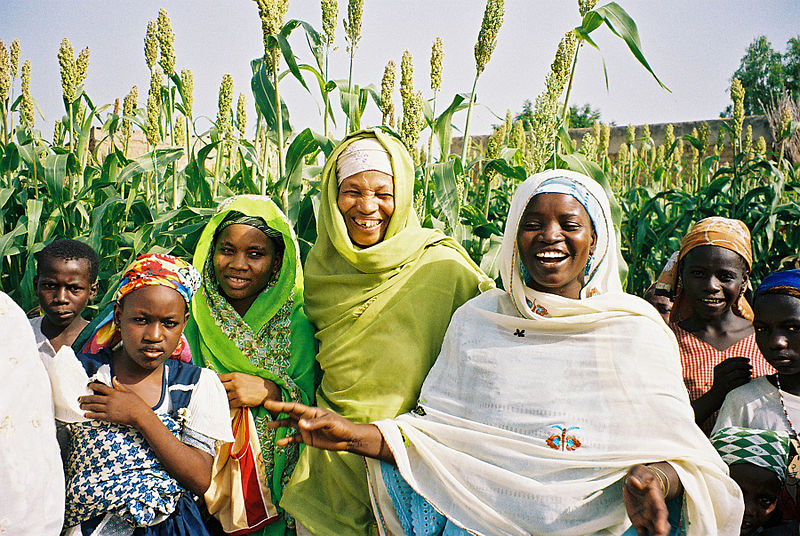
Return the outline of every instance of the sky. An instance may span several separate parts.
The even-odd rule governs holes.
[[[57,54],[61,38],[68,37],[76,52],[87,45],[92,53],[85,88],[97,106],[121,100],[135,84],[139,89],[139,106],[144,106],[149,79],[143,52],[143,39],[148,21],[157,17],[159,7],[168,10],[174,31],[178,70],[188,66],[195,76],[194,111],[201,131],[216,114],[218,89],[224,73],[233,75],[235,95],[246,94],[250,131],[254,126],[255,111],[250,85],[250,60],[263,54],[261,27],[255,2],[248,0],[136,0],[75,0],[71,1],[3,0],[0,9],[0,39],[8,46],[15,37],[21,41],[21,62],[30,58],[32,67],[31,91],[45,118],[37,117],[37,126],[49,139],[54,121],[64,115]],[[600,50],[586,46],[580,51],[570,104],[590,104],[601,111],[601,120],[622,125],[715,119],[729,102],[727,87],[750,41],[765,34],[777,51],[784,52],[788,38],[800,35],[800,3],[796,0],[670,0],[617,0],[638,25],[643,52],[654,71],[670,91],[663,90],[637,62],[622,41],[602,26],[592,34]],[[436,37],[442,37],[445,52],[443,82],[438,101],[442,107],[457,93],[470,92],[475,72],[473,50],[486,3],[482,0],[365,0],[362,38],[356,50],[352,78],[360,85],[373,83],[379,89],[385,63],[392,59],[398,65],[405,49],[415,57],[415,87],[427,98],[432,97],[429,78],[431,45]],[[526,98],[533,101],[544,88],[544,80],[562,34],[581,23],[575,0],[506,0],[504,21],[495,50],[478,83],[477,102],[470,129],[472,134],[487,133],[509,109],[519,113]],[[322,133],[321,99],[314,80],[306,79],[313,93],[307,92],[294,78],[286,77],[279,88],[289,108],[295,133],[307,127]],[[340,13],[330,67],[331,79],[347,79],[348,58],[341,19],[347,15],[347,1],[339,0]],[[306,21],[322,31],[319,0],[291,0],[287,17]],[[314,63],[300,29],[291,38],[293,49],[301,63]],[[367,125],[380,123],[380,113],[371,101],[363,122]],[[340,115],[334,135],[341,138],[345,124]],[[608,90],[603,77],[603,60],[608,74]],[[454,122],[463,126],[463,111]],[[401,97],[395,92],[396,109]]]

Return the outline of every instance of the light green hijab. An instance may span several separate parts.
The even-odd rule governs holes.
[[[306,309],[310,320],[316,325],[320,350],[317,359],[324,373],[317,394],[317,405],[330,409],[354,421],[363,423],[392,417],[415,408],[421,386],[440,349],[452,313],[467,300],[493,285],[458,243],[440,231],[422,228],[413,209],[414,168],[409,154],[400,141],[380,129],[360,131],[349,136],[330,154],[322,173],[321,200],[317,222],[318,237],[306,261]],[[308,447],[304,452],[280,504],[315,534],[362,535],[376,531],[368,494],[363,458],[347,453],[334,453]],[[366,249],[352,243],[338,207],[337,158],[350,143],[366,137],[375,137],[389,153],[393,169],[395,207],[383,241]]]
[[[315,380],[314,364],[315,346],[313,328],[303,312],[303,278],[296,241],[292,228],[282,212],[269,198],[258,196],[236,196],[225,201],[206,226],[196,247],[193,264],[203,275],[203,285],[192,301],[190,319],[185,331],[195,364],[210,368],[219,373],[238,372],[271,380],[279,386],[284,400],[313,404]],[[240,220],[257,228],[264,227],[255,218],[260,218],[269,228],[279,232],[284,244],[283,262],[277,278],[270,281],[242,318],[219,292],[213,269],[214,237],[233,211],[246,216]],[[287,427],[269,431],[265,426],[271,419],[270,414],[260,407],[251,408],[259,435],[265,469],[272,490],[273,500],[278,501],[299,457],[299,448],[275,446],[275,441],[292,432]],[[287,530],[286,519],[282,518],[256,534],[283,535]]]

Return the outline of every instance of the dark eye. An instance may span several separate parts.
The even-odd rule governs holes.
[[[795,333],[800,332],[800,325],[792,324],[785,326],[786,330],[792,333]]]
[[[147,323],[147,319],[144,317],[133,317],[132,320],[135,324],[143,325]]]
[[[582,227],[580,224],[573,222],[567,222],[563,225],[563,229],[569,231],[574,231],[578,230]]]
[[[265,256],[265,253],[260,251],[251,251],[248,255],[252,258],[261,258]]]
[[[767,332],[767,331],[766,327],[762,326],[758,326],[754,325],[754,329],[755,333],[763,334]]]
[[[381,199],[386,200],[392,199],[394,197],[393,194],[385,193],[380,193],[376,195]]]
[[[172,329],[178,326],[178,322],[177,322],[173,320],[168,320],[163,322],[164,326],[169,329]]]
[[[776,500],[770,497],[760,497],[759,500],[759,504],[762,508],[767,509],[772,506],[775,501]]]

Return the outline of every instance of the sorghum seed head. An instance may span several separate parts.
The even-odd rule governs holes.
[[[170,19],[167,12],[162,7],[159,11],[157,22],[157,37],[160,47],[160,58],[159,63],[167,77],[172,76],[175,72],[175,66],[176,60],[174,46],[174,35]]]
[[[10,74],[12,78],[16,78],[19,66],[19,62],[20,46],[18,39],[14,39],[10,47]]]
[[[246,100],[244,94],[240,93],[237,104],[236,122],[236,126],[241,136],[245,136],[247,123],[246,106]]]
[[[147,107],[147,118],[145,126],[145,132],[148,142],[151,146],[155,146],[160,140],[160,107],[162,80],[162,75],[160,70],[155,69],[151,73],[150,87],[148,92]]]
[[[599,146],[599,153],[603,156],[607,156],[608,152],[610,137],[610,126],[607,124],[602,124],[601,128]]]
[[[0,40],[0,102],[5,103],[9,96],[11,85],[11,78],[9,54],[4,43]]]
[[[325,34],[325,41],[327,46],[331,46],[334,42],[335,32],[338,16],[338,4],[337,0],[321,0],[322,20],[323,31]]]
[[[59,62],[63,94],[66,101],[71,104],[74,100],[78,84],[77,80],[76,69],[74,58],[74,50],[69,40],[65,38],[61,41],[58,53],[58,58]]]
[[[86,78],[88,71],[89,59],[90,55],[89,48],[85,47],[79,54],[75,62],[75,68],[76,84],[79,85],[83,83]]]
[[[123,108],[122,131],[125,136],[130,136],[130,119],[134,114],[137,106],[138,90],[137,86],[133,86],[130,92],[123,100]]]
[[[431,89],[437,91],[440,89],[442,80],[443,64],[444,51],[443,50],[443,43],[441,38],[437,37],[432,45],[431,60],[431,72],[430,76],[431,80]]]
[[[35,120],[33,99],[30,94],[30,88],[31,66],[30,60],[25,60],[21,70],[21,76],[22,98],[20,106],[20,113],[29,129],[34,129],[34,120]]]
[[[636,129],[634,125],[628,125],[626,129],[626,142],[629,147],[633,146],[636,140]]]
[[[157,25],[156,21],[151,20],[148,23],[144,40],[144,53],[147,67],[152,71],[157,61],[158,51],[159,46]]]
[[[509,142],[511,146],[521,150],[524,152],[526,148],[526,139],[522,121],[518,120],[513,126],[509,138]]]
[[[710,131],[709,123],[703,121],[700,126],[699,131],[699,140],[702,148],[701,151],[701,155],[704,155],[708,146],[708,139]]]
[[[413,58],[410,52],[407,49],[403,54],[401,65],[401,73],[400,90],[401,96],[404,102],[412,96],[414,92],[413,71],[414,73]]]
[[[189,117],[192,115],[193,101],[193,74],[187,67],[181,70],[181,80],[183,88],[182,94],[184,107]]]
[[[753,136],[753,132],[752,125],[748,125],[746,131],[745,129],[745,134],[743,146],[743,151],[745,155],[749,155],[752,150]]]
[[[218,127],[220,139],[226,138],[230,137],[232,126],[231,109],[233,97],[233,79],[231,74],[225,74],[222,79],[219,91],[218,104],[217,127]]]
[[[598,0],[578,0],[579,13],[582,17],[586,15],[596,4]]]
[[[381,84],[381,109],[383,117],[383,123],[385,123],[393,108],[392,97],[395,85],[395,73],[396,67],[394,61],[389,61],[385,68]]]
[[[617,160],[620,161],[626,161],[628,158],[628,144],[623,142],[620,146],[617,153]]]
[[[744,106],[745,90],[741,82],[738,78],[734,78],[731,85],[730,92],[731,98],[733,102],[733,130],[735,139],[739,139],[741,135],[744,115]]]
[[[789,127],[791,123],[792,119],[792,115],[790,110],[788,106],[784,106],[781,111],[780,115],[779,124],[779,135],[786,131]]]
[[[761,155],[765,155],[767,151],[767,145],[764,136],[759,136],[759,137],[756,143],[755,150],[756,154]]]
[[[595,160],[597,152],[597,140],[591,132],[586,132],[582,138],[580,146],[580,152],[592,160]]]
[[[419,154],[416,148],[419,141],[419,132],[421,131],[423,123],[423,108],[421,91],[411,97],[404,101],[403,116],[401,126],[401,138],[404,143],[411,154],[415,159],[415,165],[419,164],[418,160]]]
[[[175,128],[175,142],[179,145],[184,145],[185,141],[186,117],[182,115],[178,115],[176,119]]]
[[[482,73],[486,66],[496,45],[496,38],[503,22],[504,10],[504,0],[487,0],[481,27],[479,33],[477,42],[474,47],[474,54],[476,62],[476,69],[479,74]]]
[[[351,50],[356,47],[361,37],[364,0],[348,0],[348,17],[344,21],[344,29],[349,41]]]

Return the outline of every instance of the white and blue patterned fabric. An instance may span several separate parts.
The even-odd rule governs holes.
[[[396,466],[385,462],[380,462],[383,481],[385,485],[405,534],[409,536],[469,536],[471,533],[456,525],[439,512],[423,497],[414,491],[403,478]],[[682,515],[682,498],[678,497],[668,502],[668,520],[672,528],[668,536],[680,536],[684,535]],[[621,536],[637,536],[635,527],[631,527]]]
[[[67,468],[67,482],[65,526],[77,525],[107,514],[115,515],[134,527],[152,526],[162,522],[175,512],[180,500],[189,493],[167,472],[141,433],[133,427],[96,420],[71,423],[72,447]],[[168,430],[182,441],[210,453],[214,452],[214,439],[187,429],[184,423],[194,387],[199,379],[201,368],[177,361],[169,361],[165,366],[161,400],[152,409]],[[111,380],[111,350],[105,349],[97,354],[77,356],[91,379]]]

